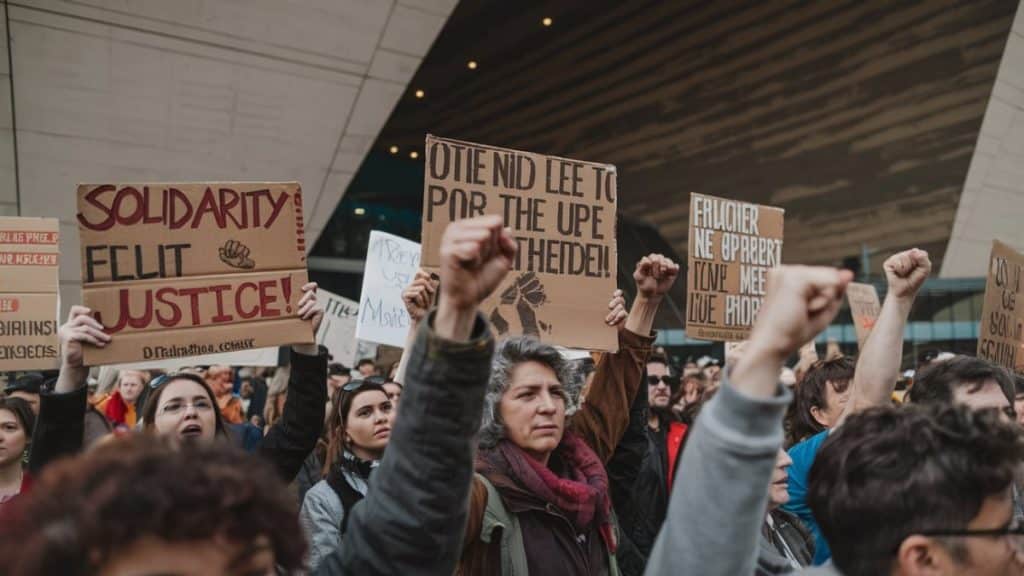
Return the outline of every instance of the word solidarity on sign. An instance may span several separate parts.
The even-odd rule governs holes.
[[[314,341],[309,325],[296,316],[302,286],[307,282],[301,191],[298,183],[188,183],[184,184],[87,184],[78,186],[78,220],[81,243],[84,304],[93,309],[114,341],[105,348],[86,348],[86,362],[93,365],[203,355]]]
[[[686,331],[689,337],[708,340],[737,341],[747,338],[762,303],[765,292],[768,269],[781,264],[784,213],[782,209],[691,193]]]
[[[482,215],[501,214],[517,245],[513,272],[483,306],[493,326],[502,335],[530,334],[548,342],[569,347],[617,351],[617,334],[603,322],[608,302],[616,286],[617,249],[615,233],[616,207],[616,167],[428,136],[426,140],[427,163],[425,177],[422,255],[424,267],[435,270],[439,265],[440,241],[445,229],[450,222]]]
[[[48,218],[1,217],[0,222],[0,371],[53,369],[58,367],[59,267],[59,220]]]
[[[977,356],[993,362],[1019,373],[1024,372],[1024,301],[1019,307],[1016,300],[1022,295],[1022,272],[1024,272],[1024,255],[1009,246],[994,240],[990,257],[978,344]]]

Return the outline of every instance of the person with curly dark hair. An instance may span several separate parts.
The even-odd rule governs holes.
[[[224,443],[182,444],[145,434],[117,439],[87,454],[53,464],[41,477],[28,497],[13,503],[0,527],[0,573],[10,576],[53,574],[76,576],[144,574],[242,574],[251,575],[300,574],[306,547],[299,525],[294,500],[270,465]]]
[[[848,576],[870,576],[886,574],[967,574],[989,576],[1024,573],[1024,534],[1013,525],[1012,483],[1024,457],[1024,438],[1014,422],[995,410],[975,410],[965,404],[936,404],[929,406],[881,407],[853,416],[825,442],[810,473],[809,503],[831,547],[836,572]]]
[[[846,355],[814,362],[807,371],[800,385],[794,391],[796,397],[790,412],[787,416],[791,438],[790,444],[795,444],[833,427],[845,408],[851,393],[850,387],[855,371],[855,359]]]
[[[10,501],[27,489],[30,476],[24,471],[35,422],[35,415],[30,404],[21,398],[7,397],[0,397],[0,505]]]

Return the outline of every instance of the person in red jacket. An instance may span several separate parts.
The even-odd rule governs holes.
[[[149,379],[149,374],[143,371],[135,370],[123,370],[119,372],[116,390],[109,396],[96,405],[97,409],[108,419],[115,429],[131,429],[136,425],[138,411],[136,403]]]

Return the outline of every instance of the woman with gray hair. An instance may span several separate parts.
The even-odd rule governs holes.
[[[678,266],[659,254],[643,258],[636,267],[637,298],[628,316],[621,290],[614,293],[605,322],[619,328],[619,352],[602,356],[585,403],[576,410],[575,404],[582,381],[557,350],[530,337],[514,337],[500,344],[495,355],[485,400],[465,544],[458,575],[528,574],[532,576],[618,575],[615,555],[617,536],[605,467],[629,422],[629,407],[641,384],[643,370],[654,339],[651,330],[657,308],[678,274]]]

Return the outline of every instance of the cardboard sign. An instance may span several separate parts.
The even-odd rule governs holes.
[[[362,340],[404,348],[411,321],[401,297],[403,290],[411,284],[420,265],[420,244],[381,231],[371,231],[360,299],[356,337]]]
[[[440,262],[440,242],[446,226],[453,221],[488,214],[503,215],[505,225],[511,229],[518,247],[512,271],[482,308],[500,336],[530,334],[545,342],[576,348],[615,351],[618,343],[616,330],[604,324],[609,299],[616,288],[617,253],[616,234],[616,167],[426,136],[427,163],[425,173],[422,259],[426,269],[436,269]]]
[[[1024,255],[1009,246],[998,241],[993,241],[985,292],[977,352],[977,356],[985,359],[1019,373],[1024,371],[1024,300],[1019,307],[1016,302],[1022,295],[1022,274],[1024,274]]]
[[[356,334],[360,304],[351,300],[321,289],[316,294],[325,311],[325,316],[316,335],[317,344],[325,346],[333,357],[333,361],[352,367],[357,359],[358,345]]]
[[[59,221],[51,218],[34,218],[0,217],[0,371],[56,369],[59,365],[58,317],[59,313]]]
[[[851,282],[847,287],[846,292],[858,341],[858,347],[862,349],[880,313],[881,304],[875,285]]]
[[[776,208],[693,193],[691,197],[689,240],[686,333],[693,338],[724,341],[745,340],[748,336],[764,298],[768,269],[781,264],[784,210]]]
[[[223,365],[237,367],[273,367],[279,365],[280,347],[267,347],[228,353],[222,353],[145,362],[135,362],[124,364],[111,365],[112,368],[120,370],[130,369],[141,370],[154,370],[175,371],[185,367]]]
[[[90,365],[187,357],[314,341],[309,325],[295,315],[307,279],[301,191],[297,183],[189,183],[181,184],[87,184],[78,186],[78,220],[82,251],[83,303],[94,311],[114,340],[105,348],[86,347],[85,360]]]

